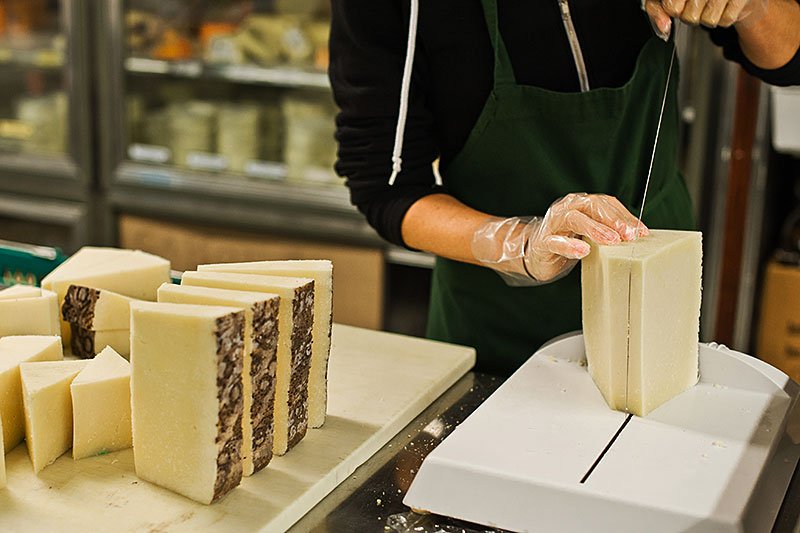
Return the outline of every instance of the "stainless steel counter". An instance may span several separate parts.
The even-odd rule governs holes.
[[[486,374],[469,373],[421,414],[389,443],[321,502],[292,528],[291,532],[357,532],[361,533],[395,531],[390,525],[407,518],[420,521],[406,527],[408,531],[428,532],[432,531],[459,532],[496,531],[440,517],[421,517],[409,514],[409,509],[402,504],[402,500],[422,461],[447,435],[501,385],[502,380]],[[800,515],[800,476],[796,470],[783,504],[773,529],[773,533],[791,533],[795,531]]]

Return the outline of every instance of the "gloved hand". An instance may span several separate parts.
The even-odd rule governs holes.
[[[642,0],[642,8],[646,10],[656,31],[662,39],[668,38],[672,27],[671,17],[675,17],[691,25],[701,24],[708,27],[728,27],[748,17],[759,16],[766,11],[768,0]]]
[[[590,245],[577,237],[584,236],[600,244],[615,244],[649,234],[649,230],[641,223],[637,233],[637,219],[615,197],[595,194],[576,193],[567,195],[552,204],[543,218],[535,217],[490,218],[473,234],[472,251],[474,256],[481,264],[495,270],[510,286],[534,286],[554,281],[568,274],[578,261],[590,253]]]

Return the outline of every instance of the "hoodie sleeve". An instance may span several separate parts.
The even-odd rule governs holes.
[[[338,159],[335,166],[336,172],[346,179],[352,202],[384,239],[404,247],[401,231],[402,220],[411,205],[424,196],[444,190],[434,186],[434,177],[431,164],[438,154],[433,117],[426,101],[426,88],[429,80],[422,43],[418,37],[402,156],[402,170],[393,186],[388,185],[392,164],[391,160],[399,105],[400,89],[405,57],[409,15],[407,2],[396,0],[372,0],[360,2],[349,0],[332,0],[332,22],[330,38],[331,60],[329,74],[336,102],[340,109],[337,120]]]

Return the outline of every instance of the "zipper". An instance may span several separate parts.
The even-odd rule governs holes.
[[[568,0],[558,0],[559,4],[563,23],[568,39],[575,64],[579,80],[581,92],[586,92],[590,90],[588,76],[581,48],[573,22],[571,14]]]

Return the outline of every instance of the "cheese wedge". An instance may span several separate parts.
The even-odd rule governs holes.
[[[70,323],[70,346],[73,355],[85,359],[91,359],[104,348],[108,346],[112,347],[115,351],[127,359],[130,353],[130,329],[117,330],[97,331],[83,329]]]
[[[243,373],[244,412],[242,430],[243,435],[242,456],[244,476],[249,476],[267,466],[273,455],[275,384],[277,360],[279,296],[266,293],[248,292],[166,283],[159,288],[158,295],[159,302],[239,307],[245,312],[245,327]]]
[[[199,271],[211,271],[310,278],[314,280],[314,317],[311,367],[309,374],[309,427],[318,428],[324,424],[327,408],[327,374],[331,343],[333,280],[333,266],[330,260],[289,260],[287,261],[270,261],[201,265],[197,267]]]
[[[24,414],[19,367],[20,363],[38,361],[54,361],[61,360],[63,356],[60,337],[54,336],[10,336],[0,338],[0,417],[3,422],[3,435],[4,449],[9,452],[21,442],[25,431]]]
[[[60,331],[59,322],[57,297],[55,293],[45,290],[37,289],[39,296],[22,296],[18,298],[8,298],[0,299],[0,337],[12,335],[58,335]]]
[[[67,291],[72,284],[106,290],[137,299],[155,301],[157,296],[157,288],[163,283],[170,280],[170,263],[165,259],[136,250],[117,250],[110,256],[102,255],[102,257],[114,257],[97,264],[83,264],[88,259],[82,259],[77,265],[73,264],[64,272],[57,269],[42,280],[42,287],[57,293],[59,310],[63,305]],[[70,341],[70,327],[67,321],[61,320],[61,334],[66,346]]]
[[[40,288],[22,284],[17,284],[2,290],[0,290],[0,300],[28,298],[41,296],[41,290]]]
[[[39,472],[69,450],[72,444],[73,421],[70,388],[71,382],[84,368],[89,362],[73,360],[71,361],[51,361],[20,364],[20,374],[21,378],[25,419],[25,435],[28,451],[35,473]]]
[[[237,308],[163,303],[136,302],[131,305],[132,337],[132,370],[131,381],[134,460],[137,476],[205,504],[217,501],[240,483],[242,475],[241,453],[243,404],[242,373],[244,354],[244,312]]]
[[[62,318],[67,322],[83,329],[99,331],[110,330],[125,330],[130,328],[130,303],[136,299],[109,291],[76,285],[71,285],[68,289],[61,310]]]
[[[114,261],[127,255],[131,251],[123,249],[107,247],[101,247],[85,246],[73,254],[41,280],[42,288],[52,290],[52,284],[56,281],[64,279],[69,276],[82,273],[89,269]]]
[[[7,483],[6,475],[5,460],[5,452],[2,439],[0,439],[0,489],[6,487]],[[2,434],[2,420],[0,417],[0,434]]]
[[[583,328],[589,372],[611,408],[643,416],[698,382],[698,341],[701,298],[702,251],[701,232],[651,230],[650,235],[631,242],[609,246],[591,244],[591,253],[582,262],[582,296]]]
[[[109,346],[92,359],[70,385],[73,413],[73,432],[72,451],[73,459],[81,459],[132,447],[131,397],[130,384],[130,364]]]
[[[308,381],[311,358],[314,294],[314,283],[313,279],[211,272],[184,272],[181,283],[188,285],[273,293],[280,295],[275,412],[275,434],[273,450],[276,455],[283,455],[305,437],[308,425]]]

